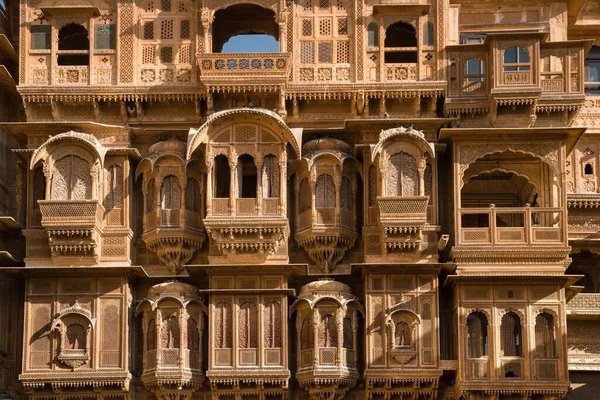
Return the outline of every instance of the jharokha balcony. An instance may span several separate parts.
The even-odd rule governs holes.
[[[62,257],[67,255],[92,256],[97,252],[96,248],[98,244],[105,210],[98,200],[85,199],[83,200],[38,200],[39,207],[42,217],[42,225],[47,231],[49,238],[49,243],[53,256]]]

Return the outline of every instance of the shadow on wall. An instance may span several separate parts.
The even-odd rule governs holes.
[[[571,385],[571,389],[567,396],[567,400],[589,400],[598,398],[598,394],[600,391],[600,376],[598,373],[586,372],[571,372],[570,375]]]

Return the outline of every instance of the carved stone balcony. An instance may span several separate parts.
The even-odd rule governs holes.
[[[229,208],[230,200],[220,198],[212,200],[212,214],[204,220],[204,225],[212,240],[208,255],[214,260],[225,258],[229,263],[234,262],[244,263],[253,261],[264,262],[268,259],[274,262],[287,260],[287,248],[284,240],[289,236],[288,220],[277,213],[279,207],[276,203],[278,199],[262,199],[260,207],[256,198],[237,198],[231,204],[235,207]]]
[[[408,197],[377,197],[379,212],[379,222],[384,234],[384,241],[385,247],[388,253],[397,252],[408,252],[419,251],[422,240],[421,236],[423,227],[427,221],[429,196],[412,196]]]
[[[561,264],[567,259],[570,249],[567,244],[567,231],[565,221],[565,210],[561,208],[547,207],[496,207],[492,205],[487,208],[462,208],[458,210],[456,246],[452,250],[455,261],[463,263],[496,263],[501,260],[524,261],[543,260],[545,262]]]
[[[580,293],[575,295],[567,305],[567,313],[569,317],[577,317],[588,318],[590,317],[595,319],[600,317],[600,293]]]
[[[400,82],[407,81],[417,81],[417,63],[407,63],[401,64],[397,63],[393,64],[387,63],[385,64],[386,70],[386,81]]]
[[[105,210],[98,200],[39,200],[38,202],[42,218],[42,225],[48,233],[49,243],[53,258],[58,261],[62,256],[82,256],[87,257],[91,256],[95,258],[98,252],[96,248],[99,242],[99,235],[102,231],[102,223]]]
[[[252,84],[285,82],[289,74],[291,64],[291,55],[288,53],[249,53],[227,54],[213,53],[211,54],[203,54],[198,57],[198,62],[200,70],[201,80],[206,83],[211,83],[230,84],[239,79],[241,84]],[[250,77],[251,79],[250,83],[247,82]]]

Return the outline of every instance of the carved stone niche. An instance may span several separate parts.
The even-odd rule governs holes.
[[[185,160],[186,144],[174,138],[151,145],[148,156],[138,165],[136,177],[143,173],[143,194],[144,198],[143,231],[142,237],[149,249],[156,253],[159,259],[171,272],[176,274],[182,270],[184,264],[189,261],[195,252],[202,247],[206,237],[203,229],[202,216],[204,208],[204,168],[199,159]]]
[[[346,252],[354,246],[357,237],[356,216],[361,210],[356,210],[356,199],[357,177],[361,170],[359,162],[353,157],[351,146],[340,140],[329,138],[322,138],[306,143],[303,147],[303,157],[293,165],[293,173],[297,175],[295,191],[298,200],[295,233],[296,242],[306,250],[311,260],[325,273],[330,273],[343,258]]]
[[[403,304],[401,303],[392,307],[388,312],[388,316],[385,320],[389,330],[389,341],[388,346],[390,358],[400,365],[404,365],[417,358],[417,348],[419,317],[411,311],[403,309]]]
[[[207,182],[207,204],[204,224],[209,237],[209,263],[214,264],[276,264],[288,262],[288,251],[289,223],[287,217],[287,163],[289,155],[299,154],[299,148],[295,136],[279,115],[267,110],[256,108],[242,108],[222,111],[212,114],[201,128],[190,130],[188,146],[188,158],[199,153],[206,154]]]
[[[73,371],[78,368],[90,362],[90,344],[92,341],[91,335],[95,324],[95,320],[91,318],[91,313],[87,310],[81,307],[76,300],[73,305],[61,311],[52,324],[52,331],[58,332],[60,339],[60,343],[57,358],[61,363],[68,367]]]
[[[302,286],[298,298],[291,307],[291,311],[296,313],[297,353],[297,370],[296,377],[300,386],[310,392],[312,400],[325,393],[328,398],[343,398],[347,390],[354,387],[358,379],[357,333],[358,311],[362,313],[363,309],[348,285],[326,278]]]
[[[47,182],[44,199],[37,201],[42,217],[42,225],[47,231],[52,258],[55,264],[72,263],[75,257],[78,263],[95,264],[100,253],[101,237],[103,230],[104,209],[101,203],[101,187],[105,149],[93,135],[70,131],[52,137],[45,142],[33,153],[29,169],[33,171],[39,163],[43,163],[43,171]]]
[[[202,387],[204,376],[202,369],[203,360],[202,347],[204,327],[204,318],[207,310],[198,293],[197,288],[191,285],[179,282],[167,282],[152,286],[148,291],[148,296],[137,306],[136,315],[142,315],[143,344],[143,369],[141,379],[147,389],[153,391],[158,398],[181,399],[191,398],[193,393]]]
[[[428,211],[430,207],[431,189],[431,163],[427,161],[433,159],[435,155],[432,144],[426,141],[423,132],[410,128],[400,127],[382,131],[379,136],[379,140],[372,150],[372,163],[378,166],[376,180],[377,201],[379,212],[379,222],[384,245],[384,256],[393,256],[410,261],[415,261],[421,257],[421,250],[425,247],[423,241],[423,229],[428,219]]]

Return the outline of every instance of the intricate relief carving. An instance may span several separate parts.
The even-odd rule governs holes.
[[[163,349],[178,349],[180,345],[180,336],[179,321],[177,315],[172,315],[162,321],[161,332],[161,345]]]
[[[82,200],[91,198],[91,187],[90,166],[86,161],[76,156],[67,156],[55,162],[52,177],[52,182],[50,196],[51,200]]]
[[[122,208],[123,204],[123,171],[121,166],[117,165],[112,165],[108,168],[107,175],[107,188],[108,192],[106,198],[106,209]]]
[[[315,204],[317,208],[331,208],[335,207],[336,203],[336,196],[335,185],[332,177],[328,174],[321,174],[317,179],[315,190]]]
[[[218,348],[232,348],[232,310],[230,304],[226,302],[221,302],[216,305],[214,314],[216,331],[215,334],[215,346]]]
[[[282,343],[281,338],[282,323],[281,314],[281,305],[277,302],[273,301],[266,304],[264,308],[264,343],[266,348],[280,348]]]
[[[161,190],[161,209],[169,209],[176,210],[180,209],[181,203],[181,189],[178,178],[173,175],[169,175],[163,179]]]
[[[251,302],[245,302],[240,305],[240,310],[238,314],[238,323],[239,327],[238,332],[239,348],[258,348],[258,332],[257,334],[258,327],[257,323],[258,321],[257,308],[255,303]]]

